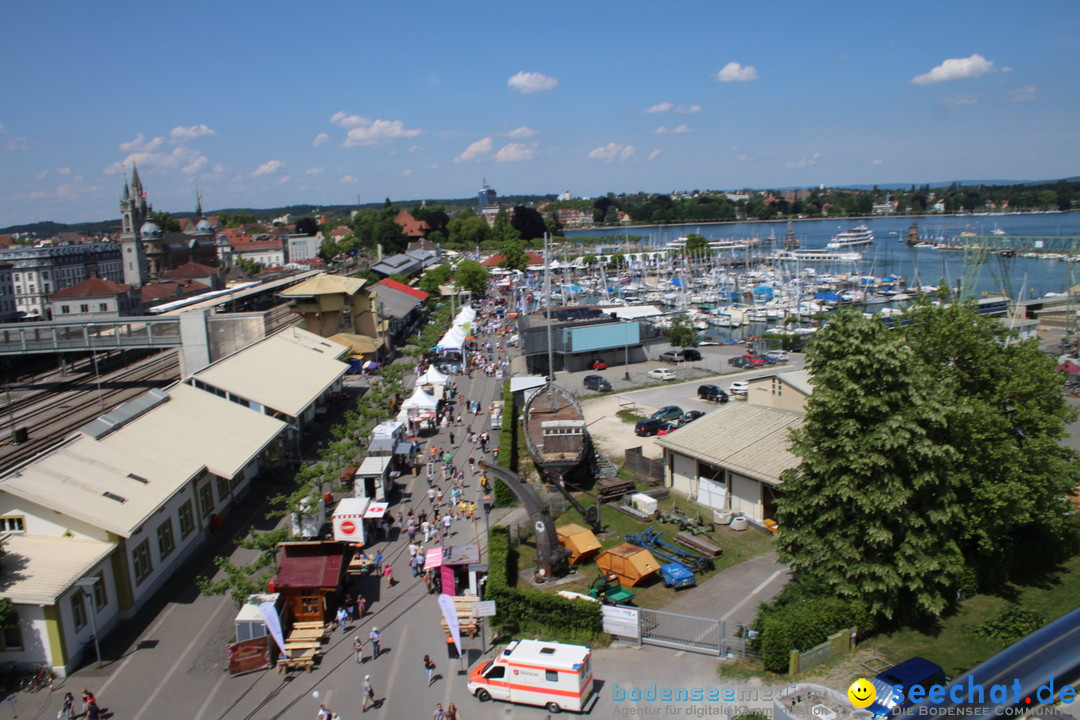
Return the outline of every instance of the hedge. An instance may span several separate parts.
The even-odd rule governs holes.
[[[786,673],[789,668],[790,652],[794,649],[806,651],[823,642],[832,634],[849,627],[866,627],[867,614],[861,605],[834,598],[815,598],[800,603],[771,608],[763,606],[755,623],[759,636],[756,642],[766,669],[779,673]]]
[[[533,636],[547,639],[591,645],[603,636],[601,604],[584,600],[572,600],[530,588],[517,588],[517,551],[511,546],[508,528],[501,526],[492,527],[488,540],[488,555],[489,567],[485,591],[486,599],[495,601],[497,613],[493,620],[495,626],[506,636]]]
[[[502,467],[517,473],[519,468],[517,433],[518,428],[516,407],[514,403],[513,394],[510,389],[510,379],[504,382],[503,395],[503,407],[502,422],[499,439],[499,453],[497,464]],[[517,498],[501,479],[495,478],[493,482],[494,499],[496,507],[514,507],[517,503]]]

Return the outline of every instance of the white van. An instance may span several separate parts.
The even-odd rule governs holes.
[[[482,701],[491,699],[545,707],[551,714],[566,710],[585,713],[595,699],[591,661],[591,649],[583,646],[533,640],[519,640],[510,643],[499,656],[474,668],[469,676],[468,691]]]

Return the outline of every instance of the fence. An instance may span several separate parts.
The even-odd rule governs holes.
[[[698,617],[651,609],[625,606],[604,607],[604,630],[613,635],[641,643],[679,650],[684,650],[731,659],[744,658],[757,654],[750,647],[748,629],[742,624],[715,619]]]
[[[806,651],[792,650],[789,663],[789,674],[794,675],[811,669],[828,661],[833,657],[849,653],[853,649],[851,640],[855,632],[855,628],[848,628],[831,635],[826,641]]]
[[[666,466],[663,460],[647,458],[643,455],[642,446],[632,448],[626,448],[624,465],[640,477],[655,485],[664,481],[665,477]]]

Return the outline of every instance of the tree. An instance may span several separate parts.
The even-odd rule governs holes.
[[[514,208],[510,221],[511,226],[520,233],[520,237],[526,242],[543,237],[547,229],[544,219],[540,212],[534,208],[519,205]]]
[[[680,347],[684,348],[693,346],[697,344],[697,333],[688,315],[682,313],[673,317],[667,333],[669,342],[672,346]]]
[[[440,294],[439,286],[448,283],[452,276],[452,269],[450,265],[446,264],[441,264],[429,268],[422,276],[418,284],[419,289],[437,298]]]
[[[863,600],[871,616],[879,620],[897,620],[939,615],[955,598],[965,566],[958,540],[962,516],[957,498],[958,483],[949,470],[958,453],[951,446],[939,443],[948,419],[947,409],[934,391],[934,375],[922,365],[901,334],[888,330],[878,318],[866,318],[854,310],[843,310],[817,335],[809,350],[813,386],[803,426],[792,432],[792,452],[801,459],[798,467],[782,473],[784,495],[779,501],[780,553],[803,583],[828,588],[832,595],[848,601]]]
[[[489,273],[487,269],[474,260],[467,259],[459,263],[454,271],[454,278],[457,285],[464,290],[466,290],[478,295],[483,293]]]
[[[325,262],[331,262],[340,252],[338,245],[333,239],[328,237],[321,244],[317,255]]]
[[[232,213],[223,213],[225,226],[228,228],[235,228],[258,223],[258,219],[252,214],[242,210],[238,210]]]
[[[685,247],[686,252],[693,256],[698,256],[704,254],[708,248],[708,242],[705,237],[697,233],[692,233],[687,236]]]
[[[459,249],[472,248],[482,244],[487,238],[490,232],[490,228],[484,218],[471,213],[462,213],[448,223],[448,246]]]
[[[253,260],[245,258],[240,254],[235,260],[235,265],[239,267],[247,273],[253,276],[258,274],[262,269],[260,265]]]
[[[149,213],[149,219],[157,225],[164,232],[181,232],[181,227],[179,221],[172,217],[170,213],[162,211],[153,211]]]
[[[314,236],[319,230],[318,222],[312,217],[299,218],[295,225],[295,233],[310,236]]]
[[[524,245],[519,239],[505,244],[501,252],[505,259],[500,263],[500,267],[507,269],[525,270],[528,264],[528,254],[525,249]]]

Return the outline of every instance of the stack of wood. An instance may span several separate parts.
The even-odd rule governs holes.
[[[452,596],[452,598],[459,624],[459,631],[462,636],[475,637],[479,634],[479,624],[477,619],[473,618],[472,613],[472,605],[480,600],[475,596]],[[448,628],[445,617],[441,617],[441,627],[448,638],[450,637]]]

